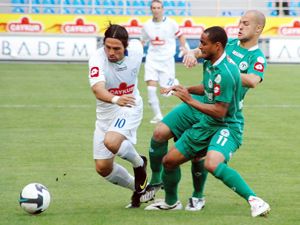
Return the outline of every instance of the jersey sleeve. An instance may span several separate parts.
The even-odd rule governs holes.
[[[182,35],[182,31],[181,33],[179,26],[175,20],[171,20],[172,22],[172,26],[173,32],[175,37],[178,37]]]
[[[98,52],[101,50],[99,50],[89,58],[89,82],[91,87],[95,85],[97,83],[103,81],[105,82],[106,80],[104,74],[104,62],[103,55],[102,55]]]
[[[150,38],[146,31],[146,25],[144,25],[141,32],[141,39],[140,37],[141,41],[146,42],[147,42],[151,39]]]
[[[253,55],[250,61],[249,70],[248,68],[247,74],[254,74],[260,77],[261,77],[262,81],[264,78],[264,72],[266,68],[267,64],[266,60],[263,54],[257,54]]]

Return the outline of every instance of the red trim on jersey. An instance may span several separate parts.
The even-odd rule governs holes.
[[[182,34],[181,30],[178,30],[175,34],[176,37],[178,37],[182,35],[183,33]]]
[[[90,70],[90,77],[92,78],[100,76],[99,75],[99,71],[100,71],[99,67],[92,67]]]
[[[214,84],[214,94],[215,96],[219,96],[221,93],[221,89],[219,84]]]
[[[264,65],[262,63],[258,62],[256,64],[255,62],[254,69],[255,70],[261,72],[265,71],[264,70]]]

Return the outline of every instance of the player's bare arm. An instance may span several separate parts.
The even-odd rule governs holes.
[[[202,57],[202,54],[200,49],[199,48],[195,48],[197,49],[193,49],[188,51],[183,51],[184,56],[183,59],[183,63],[187,68],[191,68],[197,65],[197,59]]]
[[[192,98],[187,88],[186,88],[181,85],[177,85],[173,90],[174,91],[173,95],[177,96],[179,98],[184,102],[195,108],[203,113],[216,118],[222,118],[226,116],[228,109],[229,103],[217,102],[214,104],[204,104]]]
[[[255,74],[243,74],[242,72],[241,76],[242,80],[242,85],[249,88],[255,88],[261,81],[262,80],[261,77]]]
[[[182,51],[186,51],[184,50],[188,51],[188,49],[186,47],[186,43],[187,45],[185,37],[183,36],[185,35],[180,35],[178,38],[180,46],[180,50]]]
[[[105,88],[105,82],[99,82],[92,86],[92,90],[97,99],[98,99],[105,102],[114,104],[118,104],[119,106],[123,106],[130,107],[135,105],[135,99],[133,95],[127,95],[117,96],[112,94],[108,91]]]
[[[187,89],[190,94],[200,95],[204,95],[204,88],[203,84],[199,84],[201,85],[191,86],[187,88]]]

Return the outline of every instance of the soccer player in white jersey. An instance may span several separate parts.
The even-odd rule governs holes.
[[[91,88],[96,98],[96,111],[97,117],[95,127],[93,145],[93,153],[97,173],[111,183],[127,188],[133,191],[130,207],[140,207],[139,197],[145,190],[147,184],[146,163],[146,158],[138,154],[134,146],[136,143],[136,135],[137,129],[141,122],[143,111],[143,103],[137,87],[137,78],[142,60],[143,54],[143,48],[140,40],[132,40],[128,42],[128,34],[125,28],[119,25],[114,24],[110,24],[104,35],[104,46],[99,49],[90,57],[89,64],[89,80]],[[116,155],[128,161],[132,164],[134,172],[134,178],[124,167],[113,161]]]
[[[151,11],[153,15],[153,18],[147,21],[144,25],[142,31],[142,41],[144,44],[149,43],[149,46],[146,58],[145,67],[145,76],[144,78],[147,84],[148,96],[148,101],[152,109],[154,116],[150,123],[157,123],[163,118],[159,103],[159,99],[157,95],[157,87],[158,83],[162,88],[167,88],[178,83],[175,77],[175,63],[174,56],[176,52],[176,38],[178,38],[182,48],[184,48],[186,44],[185,39],[177,24],[174,20],[163,16],[164,11],[162,2],[158,0],[153,0],[151,4]]]

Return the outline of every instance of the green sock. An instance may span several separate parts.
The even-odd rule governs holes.
[[[151,179],[150,184],[157,184],[162,183],[161,172],[162,174],[162,161],[163,157],[167,154],[168,148],[168,141],[161,143],[160,143],[156,141],[152,138],[151,140],[149,152],[150,166],[150,167],[152,171],[152,175]]]
[[[173,170],[167,170],[163,169],[162,178],[164,186],[165,194],[165,200],[167,204],[172,205],[176,203],[178,199],[178,185],[181,178],[181,172],[180,167],[178,167]]]
[[[223,183],[234,191],[245,199],[248,200],[249,196],[256,196],[255,194],[248,185],[238,172],[233,169],[229,167],[224,163],[220,163],[213,173],[214,176],[219,179],[223,181]]]
[[[199,160],[201,161],[193,162],[192,162],[191,166],[191,170],[193,182],[193,185],[194,189],[192,197],[201,198],[205,195],[203,194],[204,190],[207,177],[208,172],[204,167],[204,160]]]

